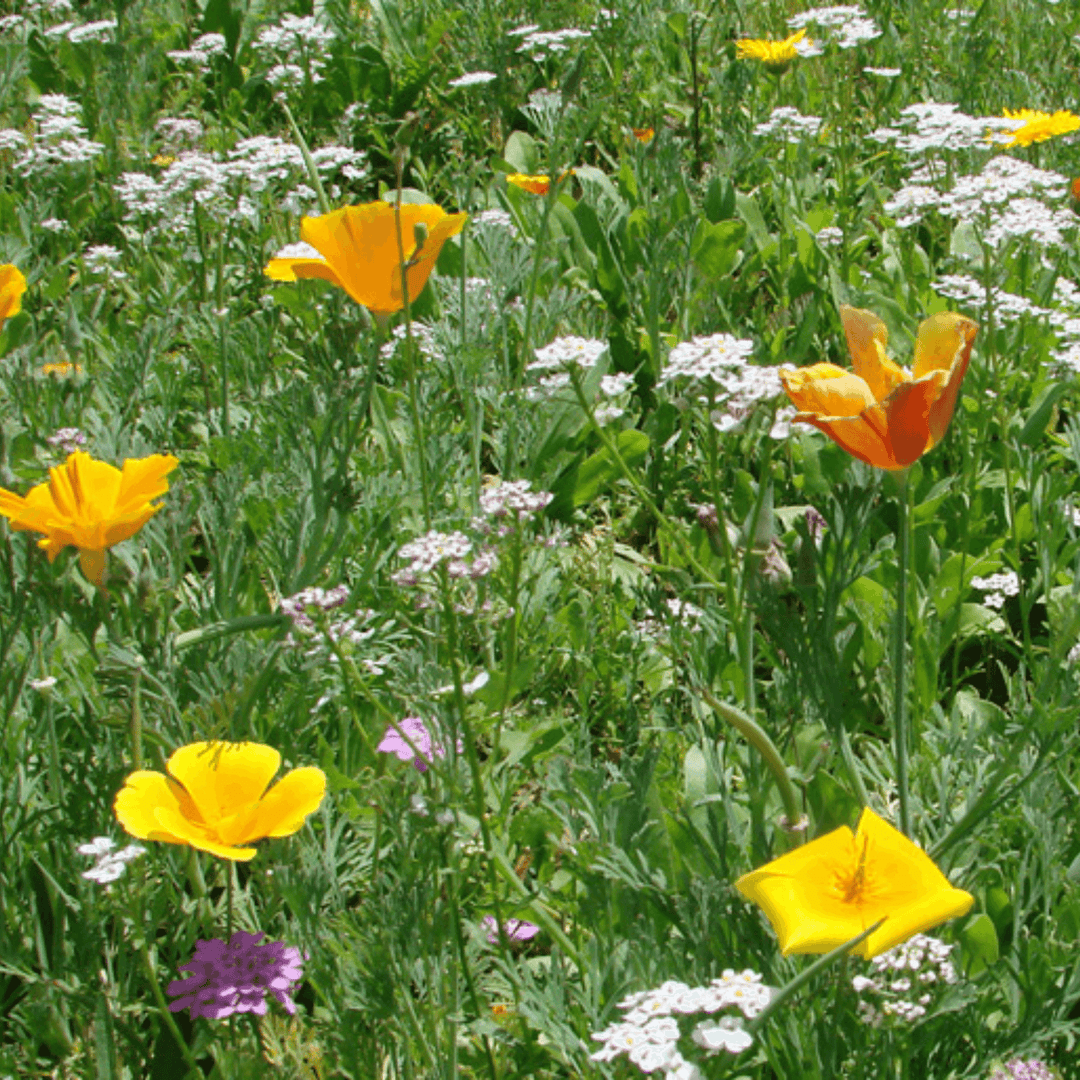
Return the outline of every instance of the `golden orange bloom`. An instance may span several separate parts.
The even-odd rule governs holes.
[[[770,72],[779,74],[787,70],[790,64],[799,54],[797,45],[805,39],[806,29],[801,29],[784,40],[777,42],[765,39],[755,39],[745,38],[737,41],[737,59],[755,59],[761,61]],[[807,40],[807,46],[813,43]]]
[[[326,789],[326,775],[316,767],[297,767],[270,788],[269,784],[281,765],[281,754],[270,746],[247,742],[197,742],[176,749],[166,764],[168,776],[154,771],[138,771],[129,775],[114,801],[115,814],[122,827],[133,837],[187,845],[224,858],[246,862],[256,854],[256,848],[240,846],[268,837],[284,837],[297,832],[321,803]]]
[[[61,377],[80,373],[84,370],[81,365],[67,361],[52,363],[47,363],[41,366],[41,374],[46,375],[55,375]]]
[[[263,271],[273,280],[291,282],[301,279],[319,278],[343,288],[355,301],[375,313],[390,314],[404,308],[396,206],[378,201],[344,208],[319,217],[304,217],[301,224],[301,240],[316,250],[308,255],[275,257]],[[423,289],[445,241],[462,230],[467,213],[448,214],[435,204],[403,204],[400,208],[400,228],[410,300],[415,300]]]
[[[1080,201],[1080,177],[1076,177],[1071,183],[1070,189],[1073,200]]]
[[[174,163],[176,159],[174,155],[160,153],[153,156],[151,160],[151,164],[162,167],[166,167]]]
[[[653,139],[655,135],[654,129],[650,127],[632,128],[632,133],[635,138],[644,145],[648,145]]]
[[[6,319],[21,312],[21,298],[27,288],[26,279],[19,269],[13,264],[0,265],[0,329]]]
[[[762,908],[777,934],[782,953],[827,953],[849,941],[884,917],[884,923],[852,951],[868,959],[884,952],[917,934],[966,913],[974,903],[971,894],[952,886],[926,853],[867,807],[862,811],[855,834],[846,825],[782,856],[735,881],[736,889]]]
[[[839,309],[855,373],[826,362],[799,369],[781,369],[780,376],[788,396],[799,411],[793,419],[816,426],[850,454],[875,467],[894,470],[908,467],[944,437],[952,416],[978,327],[971,319],[948,311],[934,315],[919,325],[912,375],[886,356],[887,335],[885,324],[870,311],[844,306]]]
[[[551,181],[548,175],[531,175],[514,173],[506,175],[507,182],[535,195],[546,195],[550,188]],[[574,174],[574,169],[564,171],[559,177],[559,182]]]
[[[134,535],[162,506],[151,501],[168,492],[169,484],[165,478],[179,463],[172,455],[152,455],[146,458],[125,460],[122,471],[105,462],[96,461],[82,450],[69,455],[64,465],[50,468],[50,481],[34,486],[25,498],[0,488],[0,516],[8,517],[11,528],[16,531],[31,530],[45,535],[38,543],[52,562],[64,547],[70,545],[78,548],[81,569],[87,579],[100,587],[104,578],[106,549]]]
[[[1080,129],[1080,117],[1067,110],[1059,110],[1051,114],[1042,111],[1027,109],[1014,110],[1004,109],[1003,116],[1011,120],[1022,121],[1021,125],[1011,131],[1001,133],[1000,137],[1003,145],[1007,147],[1026,146],[1049,139],[1057,135],[1069,133]]]

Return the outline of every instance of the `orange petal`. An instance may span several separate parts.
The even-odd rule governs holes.
[[[813,424],[854,457],[878,468],[897,469],[905,467],[896,460],[887,431],[885,414],[881,406],[867,407],[858,417],[821,417],[805,413],[796,414],[794,420]]]
[[[21,308],[21,298],[27,287],[26,279],[18,268],[12,264],[0,265],[0,326],[8,318],[20,312]]]
[[[308,258],[274,258],[264,269],[265,274],[275,280],[285,282],[294,282],[299,279],[321,279],[341,288],[345,288],[344,284],[325,261]]]
[[[230,817],[260,799],[280,765],[280,753],[271,747],[255,743],[199,742],[181,747],[172,754],[167,763],[168,773],[183,785],[209,828],[215,829],[224,818]]]
[[[125,459],[122,468],[120,490],[118,494],[115,508],[118,513],[127,513],[131,508],[139,506],[166,493],[169,489],[169,482],[165,477],[179,465],[178,459],[171,455],[154,454],[141,459]]]
[[[952,418],[962,382],[967,370],[978,326],[973,321],[955,313],[944,312],[930,318],[921,325],[916,343],[914,371],[917,378],[930,370],[943,370],[948,372],[947,379],[939,395],[931,405],[929,413],[930,446],[934,445],[944,437]]]
[[[876,403],[869,386],[862,378],[835,365],[827,363],[819,363],[808,367],[796,369],[781,369],[779,375],[786,391],[793,404],[802,412],[811,413],[823,417],[856,417],[866,408]]]
[[[246,823],[234,835],[225,826],[219,831],[222,839],[240,843],[253,841],[265,837],[284,837],[297,832],[310,814],[317,810],[325,794],[326,778],[322,770],[314,767],[302,767],[291,771],[268,791]]]
[[[843,305],[839,310],[854,370],[869,386],[876,401],[883,401],[895,388],[906,380],[905,372],[886,355],[888,332],[884,322],[872,312]]]

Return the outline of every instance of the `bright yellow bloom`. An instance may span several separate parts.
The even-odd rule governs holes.
[[[800,410],[793,419],[816,426],[850,454],[875,467],[894,470],[908,467],[944,437],[952,416],[978,327],[971,319],[948,311],[932,316],[920,325],[914,353],[913,375],[888,358],[885,351],[888,335],[884,323],[870,311],[844,306],[839,309],[855,373],[826,362],[799,369],[781,369],[780,376],[790,400]]]
[[[0,265],[0,329],[6,319],[21,312],[21,298],[27,287],[26,279],[19,269],[13,264]]]
[[[301,279],[318,278],[342,287],[355,301],[375,313],[390,314],[404,308],[396,206],[378,201],[344,208],[319,217],[303,217],[300,238],[317,250],[318,255],[273,258],[263,271],[274,280],[292,282]],[[401,248],[404,252],[410,301],[415,300],[423,289],[445,241],[462,230],[467,213],[448,214],[435,204],[403,204],[400,208]]]
[[[267,788],[280,766],[282,757],[276,749],[259,743],[199,742],[178,748],[167,761],[167,776],[154,771],[136,771],[129,776],[113,802],[117,819],[128,833],[138,838],[187,845],[224,858],[247,862],[256,854],[256,848],[239,846],[269,837],[285,837],[298,831],[322,802],[326,786],[326,775],[316,767],[295,768],[271,787]]]
[[[783,954],[830,952],[884,918],[884,923],[852,952],[870,959],[919,933],[966,913],[974,903],[971,894],[952,887],[931,859],[909,839],[865,807],[854,834],[846,825],[786,854],[737,880],[735,888],[762,908],[776,932]]]
[[[82,572],[88,580],[100,586],[104,578],[106,549],[132,536],[160,509],[162,504],[150,501],[168,492],[169,484],[165,478],[179,463],[172,455],[152,455],[146,458],[125,460],[122,471],[105,462],[96,461],[82,450],[69,455],[64,465],[50,468],[50,481],[34,486],[25,498],[0,488],[0,516],[7,517],[14,531],[32,530],[45,535],[38,543],[52,562],[64,547],[70,545],[78,548]]]
[[[1003,132],[1001,136],[1005,147],[1025,146],[1080,129],[1080,117],[1067,110],[1059,110],[1051,114],[1037,110],[1023,109],[1015,111],[1003,109],[1004,118],[1023,122],[1021,126],[1010,132]]]
[[[743,38],[737,41],[737,59],[755,59],[761,61],[772,73],[781,74],[799,54],[797,45],[805,39],[806,30],[802,29],[785,39],[776,43],[772,40]],[[807,40],[807,45],[812,45],[811,41]]]
[[[632,133],[635,139],[647,146],[653,139],[655,135],[655,130],[651,127],[646,127],[642,128],[632,128]]]
[[[531,175],[514,173],[506,175],[507,182],[535,195],[546,195],[550,188],[551,181],[549,176],[541,174],[537,175]],[[574,169],[564,171],[559,177],[560,183],[569,176],[574,175]]]
[[[55,375],[61,377],[80,373],[84,370],[81,365],[67,361],[52,363],[47,363],[41,366],[41,374],[46,375]]]

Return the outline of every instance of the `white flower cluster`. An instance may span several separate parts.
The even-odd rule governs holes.
[[[102,144],[88,139],[86,130],[77,117],[81,106],[65,96],[58,94],[44,94],[39,98],[33,118],[33,132],[30,138],[15,129],[0,129],[0,150],[23,150],[14,163],[14,172],[28,176],[50,172],[63,167],[89,162],[105,151]]]
[[[479,505],[483,514],[498,520],[508,518],[520,523],[528,520],[535,514],[543,510],[553,499],[552,493],[544,491],[536,492],[531,491],[531,482],[526,480],[514,481],[505,481],[497,478],[486,485],[479,497]],[[483,532],[488,527],[482,518],[473,519],[473,527]]]
[[[517,231],[510,214],[506,211],[501,209],[490,209],[479,212],[471,218],[471,224],[474,230],[487,228],[500,229],[506,230],[516,237]]]
[[[522,34],[518,32],[522,39],[516,52],[526,55],[535,62],[541,62],[551,55],[567,52],[571,42],[591,38],[590,31],[573,28],[569,28],[551,31],[543,31],[535,27]]]
[[[858,1008],[859,1017],[866,1023],[878,1028],[887,1018],[910,1023],[926,1015],[928,1006],[933,1001],[933,988],[957,983],[957,975],[951,959],[952,947],[937,939],[923,934],[917,934],[906,942],[876,957],[871,961],[872,971],[870,976],[854,976],[851,984],[859,995],[872,995],[872,1000],[860,1000]]]
[[[702,609],[692,603],[674,598],[667,598],[665,603],[670,621],[678,624],[687,629],[696,630],[703,613]],[[650,616],[634,623],[634,631],[637,635],[652,640],[657,640],[665,634],[667,627],[663,619]]]
[[[447,85],[451,88],[462,88],[480,85],[484,85],[496,79],[496,74],[491,72],[481,70],[466,73],[449,81]]]
[[[417,320],[411,323],[413,341],[416,349],[421,355],[429,360],[440,362],[445,361],[445,355],[437,344],[434,327],[423,321]],[[380,349],[380,355],[385,361],[394,357],[408,336],[408,327],[404,324],[399,324],[394,327],[390,337]],[[282,252],[277,257],[287,257]],[[316,251],[315,257],[322,258]]]
[[[526,366],[526,371],[550,371],[554,374],[540,376],[536,386],[526,390],[526,399],[532,401],[546,400],[571,383],[570,370],[576,370],[582,373],[592,368],[607,348],[607,341],[585,338],[571,335],[557,338],[547,345],[535,350],[536,359]]]
[[[624,405],[617,400],[621,398],[625,399],[634,383],[633,375],[623,372],[610,375],[602,376],[597,396],[606,400],[594,408],[594,418],[597,424],[602,425],[612,422],[625,414]]]
[[[838,246],[843,243],[843,230],[835,226],[825,226],[818,230],[815,237],[819,245],[825,248],[830,248]]]
[[[826,7],[814,8],[788,18],[788,26],[795,31],[812,25],[840,49],[850,49],[865,41],[873,40],[881,35],[881,30],[859,5],[836,5]]]
[[[891,143],[905,155],[920,157],[930,151],[941,150],[955,151],[974,148],[985,148],[988,134],[994,131],[1012,129],[1014,121],[999,117],[973,117],[961,112],[954,103],[921,102],[910,105],[901,110],[896,126],[878,128],[868,136],[871,140],[883,143]]]
[[[419,538],[402,546],[398,552],[400,558],[410,560],[409,565],[391,575],[391,579],[397,586],[410,587],[419,584],[421,576],[429,574],[442,564],[446,564],[448,574],[452,577],[482,577],[494,570],[495,563],[481,560],[475,575],[466,559],[473,550],[473,542],[462,532],[445,533],[437,530],[431,530]]]
[[[896,218],[898,227],[903,228],[919,223],[927,211],[933,208],[945,217],[978,225],[986,242],[996,246],[1013,237],[1029,237],[1044,246],[1062,246],[1065,232],[1073,232],[1076,218],[1065,210],[1052,210],[1039,200],[1041,196],[1057,194],[1066,188],[1066,179],[1063,175],[1038,168],[1021,159],[1007,155],[997,155],[977,173],[958,177],[948,191],[934,181],[927,170],[921,170],[884,205],[885,212]]]
[[[124,872],[127,863],[145,854],[145,848],[136,844],[129,845],[114,853],[115,842],[107,837],[96,837],[92,841],[77,846],[78,853],[95,858],[96,862],[92,869],[82,872],[81,877],[102,884],[108,884],[118,879]]]
[[[271,186],[307,174],[301,148],[276,137],[259,136],[238,141],[226,158],[197,151],[182,151],[158,177],[139,172],[124,173],[114,189],[125,208],[125,220],[146,219],[145,237],[184,233],[194,226],[196,207],[203,216],[218,224],[230,221],[253,221],[258,213],[248,194],[259,194]],[[350,181],[367,176],[364,153],[333,145],[313,150],[312,157],[318,170],[328,176],[339,170]]]
[[[227,50],[227,42],[225,36],[219,33],[207,33],[197,38],[188,50],[173,50],[166,53],[167,57],[180,66],[191,65],[197,72],[204,73],[209,71],[215,57],[225,55]]]
[[[161,117],[155,125],[155,129],[161,136],[167,147],[174,150],[186,147],[193,147],[202,139],[204,132],[203,124],[196,119],[184,118]]]
[[[993,574],[985,578],[976,576],[971,579],[971,586],[976,589],[988,593],[983,599],[983,605],[996,609],[1002,608],[1007,598],[1017,596],[1020,590],[1020,580],[1018,574],[1012,570],[997,574]]]
[[[66,454],[70,454],[87,442],[87,436],[79,428],[65,427],[57,430],[45,439],[46,443]]]
[[[679,1048],[682,1030],[677,1017],[703,1013],[710,1016],[727,1008],[736,1008],[747,1018],[756,1017],[769,1003],[775,991],[761,983],[761,975],[749,970],[737,973],[729,969],[707,986],[691,987],[679,981],[668,981],[655,989],[634,994],[618,1004],[626,1012],[621,1021],[592,1035],[604,1045],[590,1055],[593,1061],[610,1061],[623,1054],[644,1073],[662,1070],[665,1080],[699,1080],[703,1076],[697,1066],[685,1058]],[[710,1056],[723,1050],[736,1055],[751,1045],[752,1037],[743,1029],[741,1017],[726,1016],[697,1022],[691,1033],[692,1041]]]
[[[934,282],[933,287],[940,295],[956,301],[959,305],[985,311],[992,307],[995,320],[999,325],[1014,322],[1024,316],[1040,317],[1051,314],[1050,309],[1039,306],[1022,296],[997,288],[991,288],[989,303],[983,284],[969,275],[946,275]]]
[[[81,24],[69,21],[50,27],[43,32],[43,36],[47,38],[64,38],[74,44],[89,42],[106,42],[112,40],[112,34],[118,23],[115,19],[105,19]]]
[[[754,134],[762,137],[775,135],[791,144],[799,144],[804,138],[815,136],[821,128],[822,118],[800,114],[796,108],[786,106],[774,108],[768,120],[754,127]]]
[[[330,47],[336,35],[311,16],[298,17],[287,13],[279,23],[262,29],[252,45],[265,62],[272,65],[265,75],[271,86],[281,91],[301,90],[309,81],[313,84],[324,80],[322,73],[330,56]]]
[[[340,608],[348,601],[349,591],[347,585],[342,584],[328,590],[317,587],[309,587],[292,596],[281,599],[279,606],[282,612],[290,617],[293,629],[310,644],[303,654],[306,659],[323,659],[329,651],[331,661],[336,663],[338,658],[330,646],[355,647],[369,641],[376,633],[375,627],[364,625],[376,617],[376,612],[370,609],[360,610],[344,618],[322,621],[319,614]],[[366,659],[362,662],[371,674],[379,674],[383,668],[380,663]],[[284,642],[291,647],[299,647],[302,642],[290,633]]]
[[[120,250],[110,244],[88,246],[83,253],[83,262],[87,273],[103,277],[106,283],[111,285],[126,279],[128,275],[116,266],[122,256]]]

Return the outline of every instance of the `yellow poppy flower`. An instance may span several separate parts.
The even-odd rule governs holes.
[[[760,905],[776,932],[783,953],[828,953],[884,918],[883,924],[852,951],[869,959],[947,920],[964,915],[973,905],[973,896],[952,886],[925,852],[866,807],[861,814],[855,834],[846,825],[786,854],[737,880],[735,886],[745,897]]]
[[[136,533],[163,505],[150,501],[168,492],[169,484],[164,477],[177,466],[178,460],[170,455],[152,455],[146,458],[125,460],[122,471],[105,462],[96,461],[84,451],[73,451],[62,466],[50,468],[50,481],[33,487],[25,497],[0,488],[0,516],[8,517],[10,527],[16,531],[32,530],[45,535],[38,543],[52,562],[64,547],[70,545],[78,548],[82,572],[88,580],[100,586],[104,580],[105,550]]]
[[[84,370],[81,365],[68,361],[52,362],[42,365],[41,369],[41,374],[62,377],[80,373]]]
[[[770,72],[779,74],[787,70],[790,64],[799,54],[797,46],[805,38],[806,30],[802,29],[784,40],[777,42],[765,39],[755,39],[745,38],[737,41],[737,59],[755,59],[761,61]],[[813,43],[807,40],[807,46]]]
[[[543,196],[547,194],[550,188],[551,181],[549,176],[543,174],[535,175],[519,174],[515,173],[506,175],[507,182],[532,194]],[[574,169],[564,171],[559,177],[559,182],[574,174]]]
[[[1003,117],[1023,123],[1013,130],[1001,134],[1002,144],[1007,147],[1025,146],[1080,129],[1080,117],[1067,110],[1059,110],[1052,113],[1028,109],[1013,110],[1003,109]]]
[[[884,323],[870,311],[844,306],[839,309],[855,373],[826,362],[799,369],[781,369],[780,377],[791,401],[800,410],[793,420],[816,426],[855,457],[875,467],[894,470],[907,467],[943,438],[952,416],[978,327],[971,319],[948,311],[933,316],[919,325],[912,375],[888,358],[885,351],[888,335]]]
[[[273,280],[290,282],[311,277],[326,280],[344,289],[355,301],[375,313],[390,314],[404,308],[396,207],[380,200],[372,203],[346,207],[320,217],[305,217],[301,224],[301,239],[317,251],[311,256],[273,258],[263,271]],[[448,214],[434,204],[403,204],[400,209],[401,246],[404,252],[410,301],[415,300],[423,289],[445,241],[462,230],[467,213]],[[419,245],[416,234],[426,229],[426,236]]]
[[[128,776],[113,804],[119,824],[133,837],[187,845],[224,858],[247,862],[256,854],[256,848],[240,846],[268,837],[285,837],[298,831],[322,802],[326,786],[326,775],[315,766],[293,769],[272,787],[268,786],[282,763],[279,751],[259,743],[200,742],[180,747],[168,758],[166,775],[153,771],[137,771]]]
[[[642,128],[632,128],[632,133],[635,139],[647,146],[653,139],[655,135],[655,130],[651,127],[646,127]]]
[[[0,329],[6,319],[21,312],[21,298],[27,287],[26,279],[19,269],[13,264],[0,265]]]

